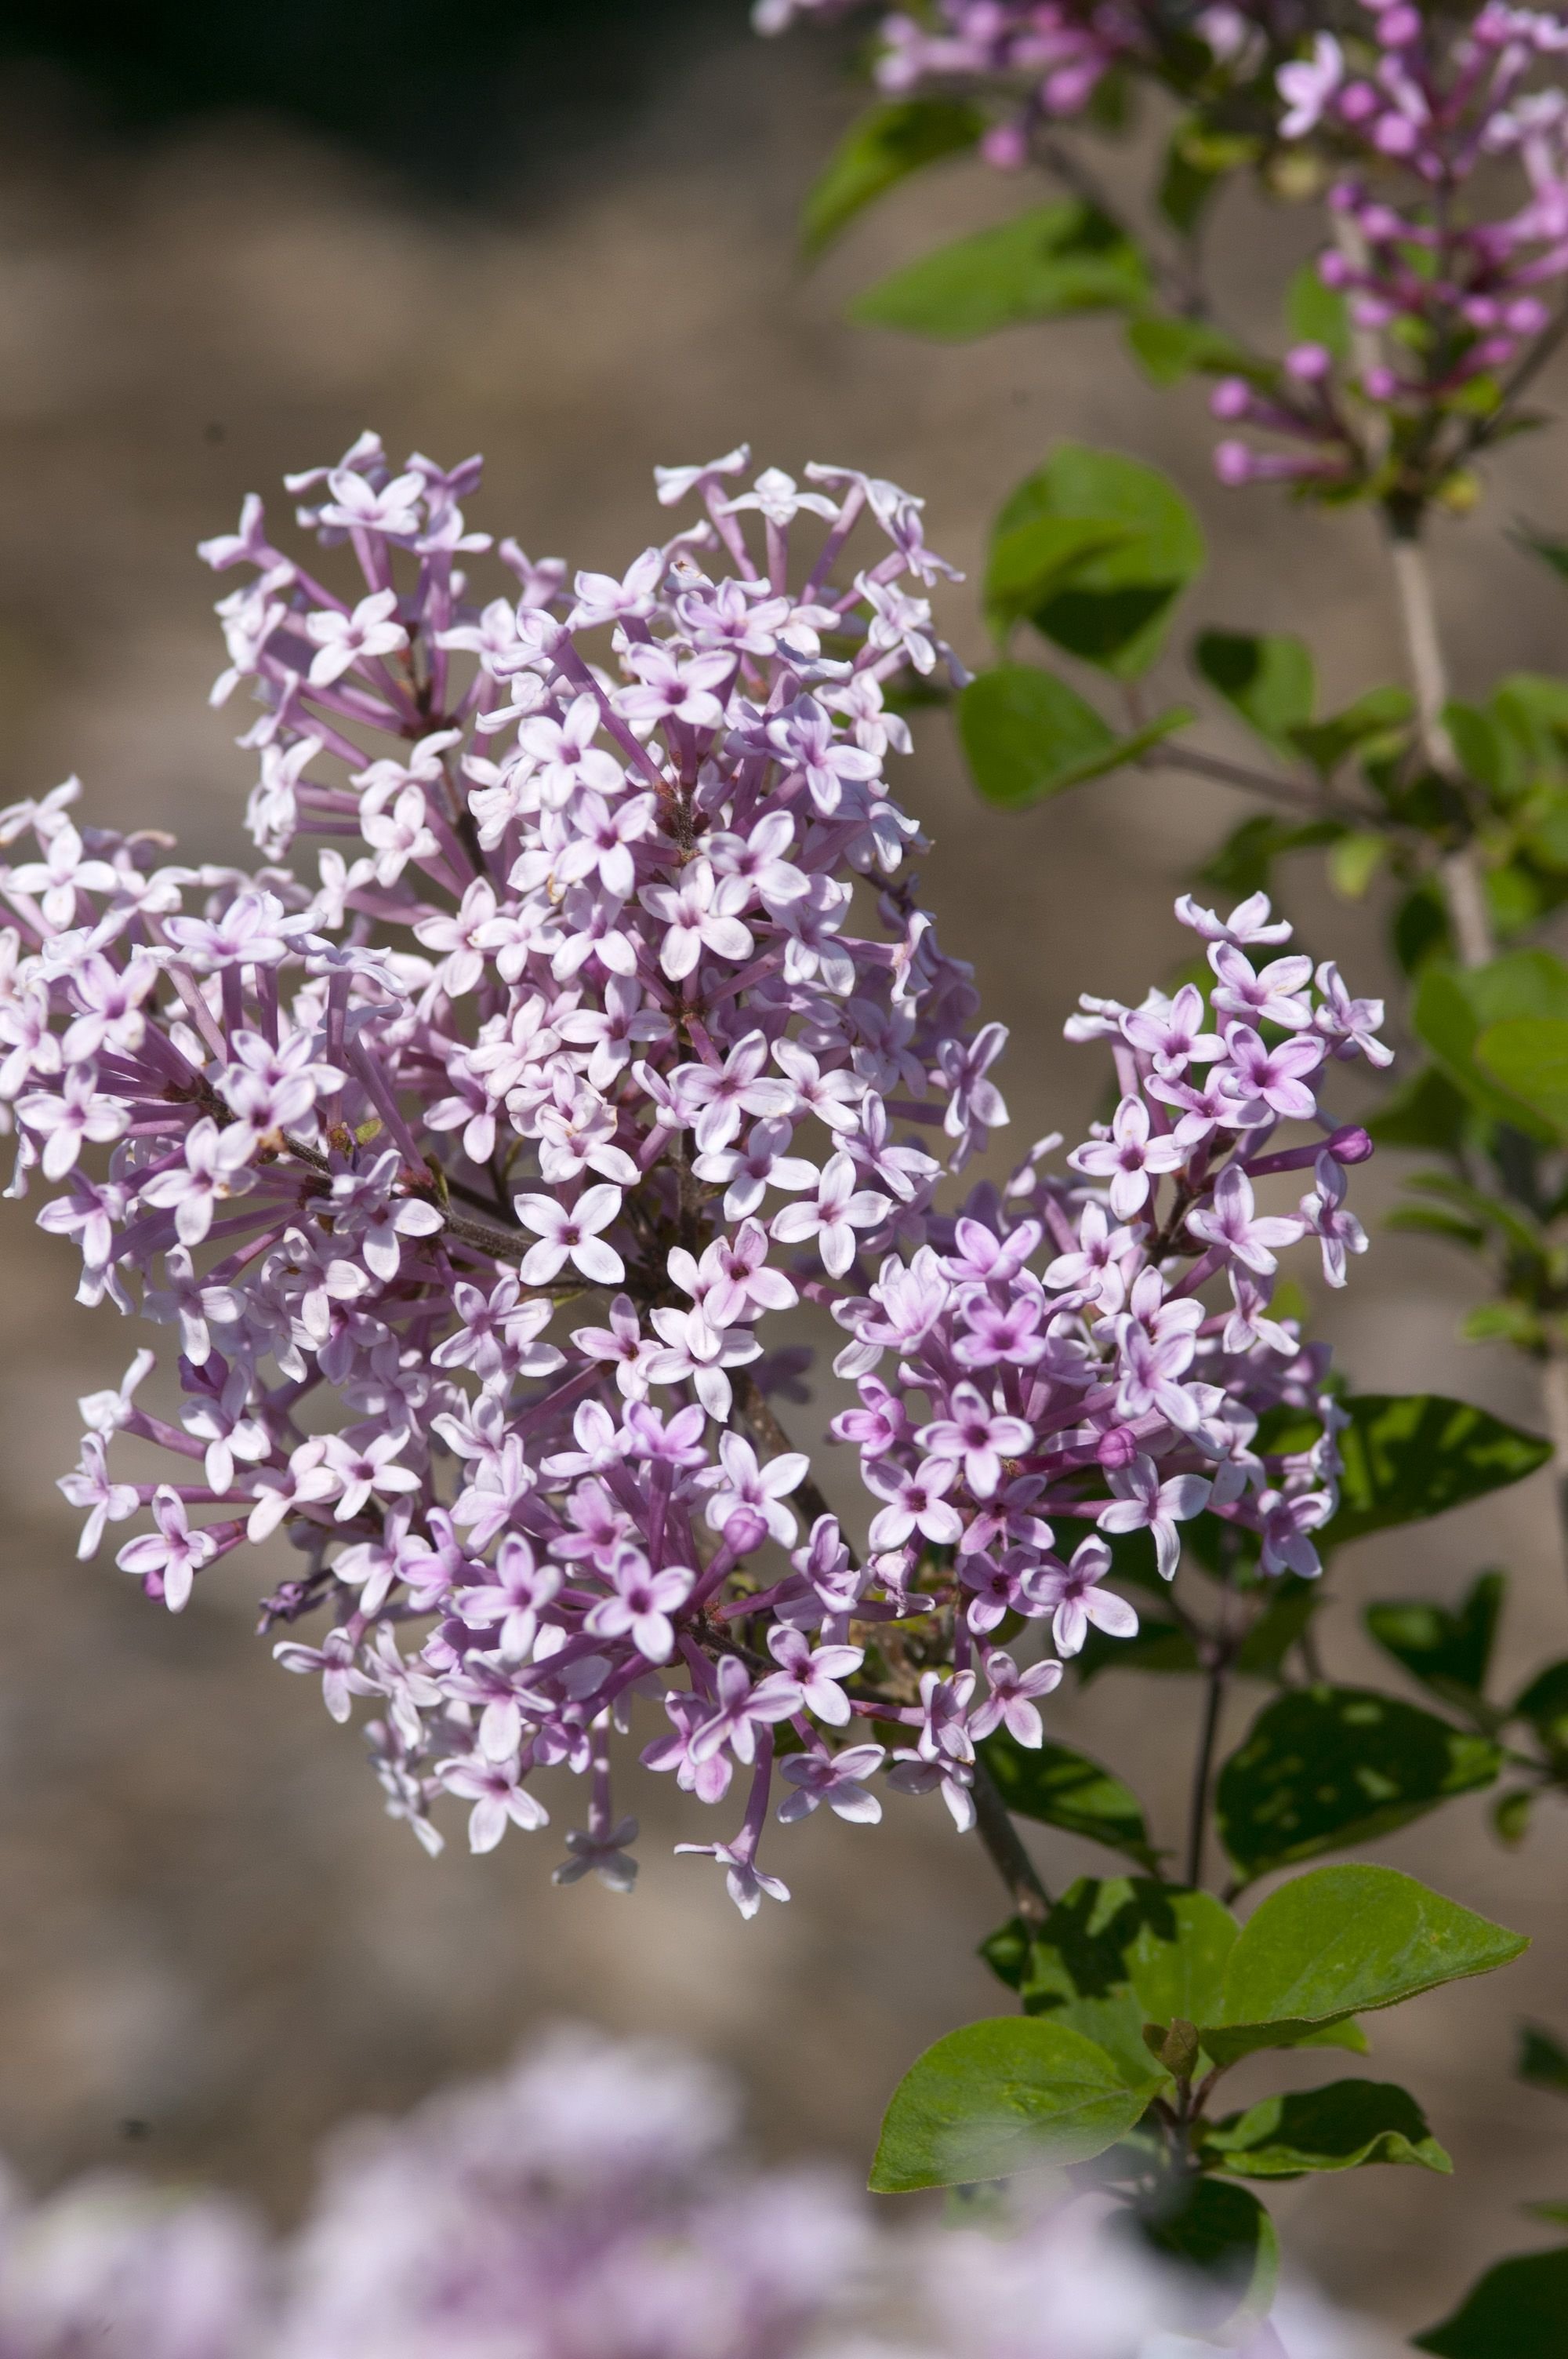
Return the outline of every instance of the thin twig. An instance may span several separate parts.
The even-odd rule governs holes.
[[[977,1832],[1009,1892],[1020,1919],[1031,1931],[1044,1923],[1051,1907],[1050,1897],[1016,1830],[1005,1802],[983,1758],[976,1758],[971,1791],[977,1813]]]
[[[1209,1788],[1227,1669],[1224,1657],[1215,1659],[1209,1669],[1202,1729],[1193,1780],[1185,1864],[1185,1883],[1190,1886],[1198,1887],[1202,1877]]]
[[[1373,812],[1345,804],[1323,786],[1260,769],[1171,741],[1162,741],[1137,757],[1137,766],[1152,770],[1163,768],[1184,771],[1269,798],[1307,816],[1372,819]]]

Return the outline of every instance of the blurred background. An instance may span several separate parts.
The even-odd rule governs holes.
[[[1015,207],[1020,192],[966,163],[914,184],[808,277],[793,242],[797,200],[859,98],[843,44],[752,39],[741,1],[272,0],[262,47],[249,10],[10,0],[0,27],[0,799],[82,773],[92,818],[178,830],[189,855],[244,858],[243,714],[207,708],[221,649],[194,545],[287,470],[333,459],[368,424],[399,454],[490,455],[470,522],[616,572],[659,530],[649,470],[751,440],[761,462],[843,462],[925,494],[931,541],[974,573],[990,512],[1056,436],[1076,435],[1156,460],[1202,509],[1212,555],[1188,620],[1309,635],[1331,706],[1399,669],[1379,549],[1365,520],[1298,516],[1267,492],[1218,493],[1201,395],[1157,395],[1134,377],[1112,326],[1086,321],[946,350],[849,328],[846,298],[897,261]],[[765,2146],[866,2156],[890,2085],[922,2044],[998,2001],[973,1946],[1004,1912],[976,1844],[956,1838],[939,1804],[893,1803],[879,1832],[814,1821],[773,1846],[795,1902],[742,1925],[709,1864],[667,1854],[706,1815],[641,1782],[644,1869],[635,1898],[549,1886],[560,1826],[475,1863],[457,1841],[433,1864],[384,1817],[357,1743],[252,1635],[257,1584],[236,1561],[176,1622],[148,1608],[109,1560],[81,1567],[53,1477],[74,1460],[77,1395],[116,1380],[140,1335],[72,1305],[73,1256],[0,1207],[0,2148],[38,2185],[107,2159],[243,2188],[286,2216],[307,2185],[312,2140],[349,2111],[403,2106],[453,2072],[491,2067],[546,2018],[672,2033],[740,2070]],[[1476,1798],[1377,1851],[1539,1938],[1521,1966],[1377,2022],[1372,2069],[1414,2085],[1459,2166],[1452,2182],[1395,2170],[1281,2190],[1301,2255],[1335,2292],[1409,2328],[1438,2317],[1487,2258],[1533,2240],[1517,2206],[1568,2191],[1568,2157],[1552,2101],[1506,2078],[1521,2016],[1568,2030],[1568,1826],[1548,1807],[1519,1857],[1498,1850]],[[1197,854],[1246,810],[1223,789],[1140,777],[1010,820],[970,798],[945,715],[930,715],[897,784],[936,842],[926,897],[1013,1038],[1005,1076],[1018,1147],[1092,1111],[1100,1071],[1059,1034],[1078,989],[1138,994],[1183,952],[1168,908]],[[1325,1642],[1338,1675],[1379,1674],[1355,1628],[1359,1601],[1404,1590],[1447,1595],[1483,1562],[1513,1570],[1504,1673],[1568,1647],[1568,1592],[1544,1477],[1499,1502],[1346,1555]],[[1498,530],[1515,515],[1568,524],[1559,443],[1541,436],[1512,451],[1482,518],[1439,538],[1439,592],[1461,693],[1506,669],[1562,664],[1563,594]],[[1455,1344],[1462,1277],[1433,1245],[1388,1237],[1322,1314],[1362,1388],[1446,1386],[1533,1423],[1529,1387],[1499,1359]],[[1126,1675],[1061,1708],[1055,1730],[1117,1761],[1173,1837],[1194,1700],[1177,1685]],[[1312,235],[1304,218],[1235,196],[1219,221],[1217,263],[1256,326]],[[1288,896],[1313,949],[1338,956],[1360,989],[1390,982],[1372,916],[1324,899],[1309,863]],[[943,620],[961,650],[983,649],[972,589],[954,590]],[[1042,1846],[1054,1882],[1097,1863],[1060,1838]],[[1362,1196],[1387,1203],[1396,1175],[1377,1166]],[[1262,1698],[1242,1692],[1232,1738]]]

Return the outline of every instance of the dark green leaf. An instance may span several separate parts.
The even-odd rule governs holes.
[[[896,2192],[988,2180],[1039,2166],[1087,2161],[1133,2127],[1160,2078],[1152,2071],[1142,2087],[1130,2087],[1116,2061],[1094,2042],[1065,2026],[1035,2017],[1007,2017],[973,2024],[941,2039],[917,2060],[896,2089],[883,2123],[870,2184],[875,2192]]]
[[[1217,2061],[1229,2064],[1258,2049],[1287,2044],[1313,2028],[1402,2001],[1444,1983],[1490,1971],[1521,1953],[1528,1941],[1390,1868],[1358,1864],[1313,1870],[1290,1881],[1265,1899],[1244,1926],[1227,1963],[1219,2017],[1201,2029],[1204,2045]]]
[[[1511,1716],[1528,1721],[1547,1750],[1555,1756],[1568,1756],[1568,1659],[1549,1665],[1526,1686],[1512,1708]]]
[[[1408,1077],[1382,1106],[1365,1119],[1364,1125],[1378,1145],[1452,1152],[1457,1149],[1463,1136],[1466,1115],[1465,1101],[1449,1080],[1436,1067],[1427,1067]]]
[[[1291,731],[1291,744],[1325,777],[1352,752],[1371,746],[1376,740],[1390,737],[1407,726],[1413,709],[1410,696],[1403,689],[1392,687],[1368,691],[1337,715],[1319,723],[1298,725]]]
[[[1538,2027],[1527,2025],[1521,2027],[1519,2053],[1517,2069],[1519,2078],[1530,2084],[1561,2094],[1568,2094],[1568,2051],[1552,2036]]]
[[[1552,1455],[1549,1442],[1506,1424],[1477,1407],[1434,1395],[1391,1396],[1351,1396],[1342,1405],[1352,1419],[1338,1439],[1344,1463],[1339,1508],[1317,1536],[1319,1548],[1333,1548],[1369,1533],[1433,1516],[1526,1478]]]
[[[1540,559],[1562,579],[1568,580],[1568,542],[1540,534],[1522,524],[1510,536],[1517,544]]]
[[[1544,675],[1519,673],[1505,677],[1490,699],[1491,710],[1499,725],[1516,741],[1532,770],[1550,776],[1562,773],[1568,748],[1568,682]]]
[[[1015,1915],[979,1943],[978,1953],[1004,1984],[1016,1992],[1020,1990],[1028,1969],[1032,1947],[1032,1933],[1022,1919]]]
[[[1201,2175],[1186,2183],[1174,2206],[1142,2223],[1142,2234],[1155,2251],[1221,2280],[1237,2294],[1237,2306],[1256,2316],[1268,2309],[1279,2273],[1279,2241],[1270,2215],[1251,2191],[1233,2181]]]
[[[912,98],[877,105],[850,126],[807,196],[801,220],[802,245],[808,255],[819,255],[863,208],[912,173],[941,158],[974,147],[986,126],[981,110],[962,101],[936,98]]]
[[[1221,332],[1203,323],[1184,318],[1148,313],[1130,322],[1127,332],[1128,344],[1147,375],[1156,386],[1170,386],[1192,372],[1248,374],[1252,366],[1245,352]]]
[[[1493,1783],[1501,1763],[1496,1745],[1412,1705],[1363,1689],[1316,1687],[1288,1691],[1263,1708],[1244,1743],[1220,1769],[1216,1803],[1219,1834],[1228,1854],[1247,1880],[1290,1863],[1371,1840],[1415,1819],[1448,1798]]]
[[[1508,1123],[1545,1144],[1555,1143],[1555,1127],[1477,1060],[1476,1049],[1483,1034],[1511,1020],[1527,1017],[1568,1020],[1568,967],[1546,951],[1525,951],[1507,954],[1482,967],[1467,970],[1431,967],[1422,976],[1412,1013],[1414,1027],[1449,1079],[1473,1104],[1493,1119]]]
[[[1440,885],[1428,876],[1401,897],[1397,905],[1390,924],[1390,943],[1400,966],[1407,975],[1419,976],[1433,962],[1450,954],[1453,947],[1447,911]]]
[[[1077,1880],[1054,1907],[1033,1940],[1018,1986],[1025,2011],[1067,2024],[1100,2043],[1118,2060],[1130,2083],[1141,2084],[1151,2070],[1143,2028],[1152,2021],[1163,2029],[1179,2018],[1193,2023],[1213,2012],[1238,1923],[1213,1897],[1137,1877]]]
[[[1114,223],[1087,204],[1070,199],[1031,210],[1003,223],[970,235],[890,275],[853,303],[850,315],[862,323],[896,329],[940,341],[967,341],[1015,323],[1108,308],[1137,308],[1148,299],[1148,271],[1141,255]]]
[[[1267,636],[1212,630],[1201,634],[1194,646],[1194,664],[1200,674],[1263,737],[1274,745],[1291,745],[1291,731],[1310,724],[1315,693],[1315,675],[1310,652],[1301,640],[1287,636]]]
[[[1314,264],[1303,265],[1291,280],[1285,301],[1286,321],[1293,342],[1323,343],[1342,364],[1349,361],[1352,347],[1347,307],[1343,294],[1324,285]]]
[[[1287,1573],[1271,1580],[1264,1607],[1245,1636],[1235,1657],[1235,1669],[1240,1673],[1271,1680],[1279,1679],[1286,1655],[1302,1637],[1323,1598],[1320,1582]]]
[[[1033,614],[1087,560],[1133,538],[1129,527],[1102,520],[1042,516],[994,536],[983,592],[988,621],[994,632],[1004,638],[1012,624]]]
[[[1057,446],[1043,467],[1016,488],[996,520],[997,540],[1042,517],[1067,518],[1124,528],[1129,538],[1076,570],[1069,582],[1045,599],[1031,616],[1037,629],[1068,651],[1124,679],[1142,673],[1159,652],[1175,601],[1204,563],[1204,543],[1195,517],[1185,500],[1162,473],[1117,453],[1066,441]]]
[[[1519,748],[1510,733],[1489,712],[1454,699],[1444,707],[1443,720],[1464,770],[1499,801],[1513,800],[1525,783]]]
[[[1415,2348],[1439,2354],[1441,2359],[1562,2359],[1564,2344],[1564,2321],[1568,2316],[1568,2246],[1505,2260],[1488,2270],[1449,2319],[1411,2340]]]
[[[1327,819],[1297,825],[1264,812],[1241,822],[1199,872],[1199,880],[1217,890],[1242,897],[1271,888],[1273,861],[1292,851],[1316,848],[1337,842],[1346,832],[1343,822]]]
[[[1073,1658],[1082,1685],[1108,1669],[1190,1674],[1201,1668],[1192,1638],[1176,1625],[1161,1617],[1143,1614],[1140,1608],[1140,1629],[1132,1638],[1112,1638],[1092,1628],[1080,1653]]]
[[[1476,1040],[1474,1054],[1482,1070],[1497,1081],[1510,1097],[1521,1101],[1546,1124],[1560,1140],[1568,1131],[1568,1019],[1524,1016],[1509,1019],[1488,1027]]]
[[[1179,125],[1168,147],[1155,198],[1161,212],[1183,236],[1190,236],[1226,176],[1237,167],[1223,148],[1217,154],[1211,147],[1190,136],[1188,125]]]
[[[1377,2164],[1415,2165],[1444,2174],[1452,2172],[1451,2158],[1433,2137],[1416,2101],[1397,2085],[1348,2078],[1314,2090],[1274,2094],[1216,2125],[1204,2137],[1204,2158],[1213,2166],[1241,2178],[1279,2179]]]
[[[989,802],[1016,810],[1126,765],[1193,716],[1182,707],[1169,712],[1132,736],[1119,737],[1087,701],[1057,677],[1033,666],[1008,665],[977,676],[961,690],[957,706],[959,735],[977,788]]]
[[[982,1756],[1009,1809],[1015,1813],[1098,1842],[1152,1866],[1155,1859],[1142,1810],[1130,1789],[1101,1766],[1067,1747],[1047,1742],[1035,1748],[1022,1747],[1007,1732],[1000,1732],[982,1745]]]
[[[1456,1613],[1434,1602],[1394,1601],[1368,1604],[1363,1616],[1371,1636],[1416,1679],[1444,1697],[1477,1698],[1484,1690],[1506,1588],[1504,1574],[1491,1570],[1477,1575]]]

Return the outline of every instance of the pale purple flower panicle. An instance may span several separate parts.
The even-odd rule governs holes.
[[[284,1668],[318,1679],[334,1719],[363,1707],[388,1810],[436,1850],[435,1806],[463,1812],[475,1852],[549,1821],[548,1771],[587,1779],[587,1824],[566,1833],[557,1877],[630,1887],[635,1825],[612,1800],[612,1757],[625,1749],[740,1821],[710,1852],[746,1913],[787,1889],[757,1858],[772,1814],[875,1820],[879,1772],[970,1821],[977,1743],[1037,1744],[1060,1653],[1137,1628],[1102,1533],[1173,1570],[1184,1521],[1206,1510],[1250,1535],[1266,1568],[1308,1571],[1335,1478],[1324,1355],[1267,1310],[1279,1252],[1311,1233],[1336,1283],[1362,1237],[1341,1200],[1365,1135],[1333,1131],[1315,1092],[1346,1058],[1379,1056],[1376,1007],[1301,957],[1249,958],[1283,934],[1264,904],[1183,915],[1207,940],[1215,984],[1126,1009],[1097,1000],[1069,1029],[1111,1042],[1121,1100],[1109,1131],[938,1211],[935,1193],[1007,1118],[993,1071],[1004,1040],[916,904],[908,868],[923,840],[887,790],[883,689],[935,654],[917,502],[838,468],[735,488],[746,454],[663,475],[661,498],[697,497],[703,517],[616,576],[501,552],[522,594],[471,589],[462,567],[489,548],[460,514],[479,468],[391,467],[369,436],[340,465],[296,479],[320,560],[274,545],[258,503],[206,554],[254,578],[222,601],[231,669],[255,691],[257,873],[165,864],[161,839],[75,826],[75,785],[0,820],[38,850],[0,871],[14,922],[0,971],[1,1093],[18,1141],[14,1195],[40,1170],[59,1190],[40,1217],[81,1248],[84,1299],[136,1308],[169,1333],[178,1407],[141,1405],[150,1355],[81,1407],[89,1431],[64,1491],[86,1516],[83,1549],[143,1514],[117,1561],[174,1612],[227,1556],[283,1533],[297,1560],[264,1607]],[[762,1357],[764,1322],[806,1299],[844,1330],[835,1372],[860,1395],[833,1422],[861,1477],[842,1530],[768,1402],[801,1399],[799,1346]],[[1323,1412],[1325,1448],[1284,1460],[1249,1447],[1260,1417],[1278,1402]],[[167,1451],[165,1479],[121,1480],[119,1434]],[[1253,1183],[1298,1169],[1316,1183],[1298,1209],[1260,1201]]]
[[[1568,25],[1559,14],[1487,0],[1462,25],[1402,0],[1362,0],[1346,42],[1319,30],[1306,53],[1277,70],[1283,141],[1313,140],[1344,169],[1327,191],[1336,236],[1316,265],[1323,284],[1344,296],[1359,341],[1354,390],[1408,429],[1472,396],[1486,397],[1485,380],[1518,363],[1552,322],[1551,296],[1568,273],[1568,96],[1560,83]],[[1277,383],[1267,391],[1239,376],[1220,380],[1210,401],[1217,418],[1264,430],[1291,447],[1261,451],[1234,437],[1217,446],[1216,470],[1226,484],[1346,479],[1364,464],[1332,352],[1310,342],[1287,352]]]

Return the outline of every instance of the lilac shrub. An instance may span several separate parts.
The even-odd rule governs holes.
[[[1122,1536],[1147,1531],[1168,1578],[1181,1524],[1204,1511],[1260,1541],[1262,1573],[1312,1573],[1337,1469],[1326,1353],[1269,1308],[1279,1251],[1314,1234],[1334,1283],[1365,1239],[1341,1200],[1368,1139],[1319,1107],[1325,1080],[1379,1045],[1379,1008],[1289,951],[1265,902],[1177,913],[1207,947],[1211,987],[1085,1003],[1069,1033],[1108,1045],[1120,1102],[1057,1169],[1045,1140],[1008,1181],[935,1202],[1006,1117],[968,971],[942,951],[908,873],[925,840],[887,790],[884,760],[909,744],[888,689],[946,660],[925,592],[943,573],[906,494],[838,468],[730,488],[745,455],[660,473],[661,499],[700,498],[705,516],[615,576],[537,563],[502,543],[520,594],[481,599],[457,563],[490,549],[460,509],[479,467],[391,469],[368,435],[340,466],[291,479],[320,548],[352,554],[364,588],[335,590],[271,540],[259,501],[205,555],[254,574],[220,605],[232,659],[214,694],[254,684],[258,872],[167,865],[159,839],[77,828],[73,785],[5,818],[38,852],[0,870],[13,918],[1,1016],[22,1193],[36,1172],[57,1186],[39,1220],[82,1248],[81,1293],[175,1330],[178,1419],[137,1405],[151,1353],[84,1407],[89,1430],[65,1493],[87,1515],[81,1550],[143,1512],[117,1562],[172,1612],[228,1557],[282,1530],[302,1560],[265,1602],[281,1664],[319,1677],[335,1719],[363,1699],[388,1807],[435,1850],[437,1801],[463,1801],[473,1850],[547,1821],[535,1773],[558,1766],[587,1777],[590,1803],[556,1875],[630,1885],[634,1825],[611,1800],[611,1743],[645,1697],[665,1722],[640,1758],[712,1805],[741,1777],[738,1827],[708,1850],[745,1913],[787,1890],[756,1858],[767,1814],[877,1819],[876,1773],[974,1823],[975,1744],[1000,1727],[1037,1747],[1039,1705],[1088,1631],[1135,1632],[1133,1607],[1101,1583]],[[761,1325],[805,1302],[824,1307],[847,1336],[834,1365],[859,1397],[831,1421],[870,1497],[844,1528],[769,1405],[799,1352],[764,1358]],[[1310,1448],[1260,1449],[1259,1419],[1285,1404],[1316,1419]],[[170,1453],[164,1480],[126,1481],[109,1458],[122,1433]],[[1294,1210],[1260,1212],[1254,1182],[1312,1183]],[[287,864],[314,836],[316,881]]]

